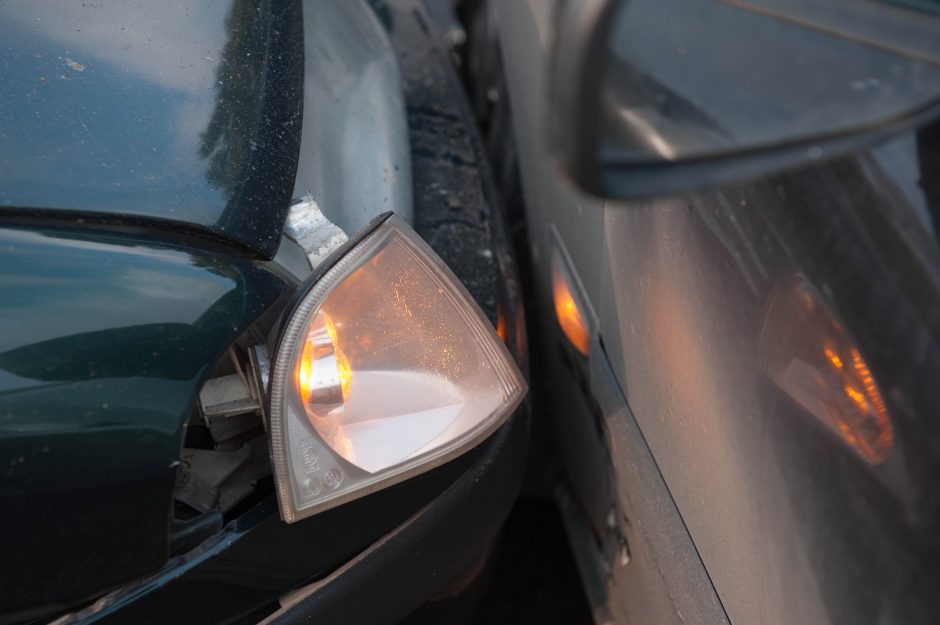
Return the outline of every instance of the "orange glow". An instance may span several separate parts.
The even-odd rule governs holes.
[[[344,353],[339,347],[336,328],[332,320],[328,317],[324,315],[326,322],[326,329],[333,346],[336,362],[336,367],[339,378],[343,400],[347,399],[351,385],[352,373],[350,365]]]
[[[869,462],[877,464],[885,460],[893,444],[893,434],[884,402],[873,377],[859,350],[850,344],[846,336],[840,335],[838,340],[827,344],[823,352],[834,376],[833,382],[840,384],[842,393],[848,401],[831,412],[833,421],[832,425],[848,444],[854,448]]]
[[[341,352],[337,352],[337,369],[339,374],[341,387],[342,396],[344,401],[347,399],[351,388],[352,372],[349,362]]]
[[[777,295],[768,311],[762,337],[765,366],[775,382],[806,410],[818,418],[868,462],[876,465],[886,461],[893,445],[893,432],[887,408],[873,375],[855,343],[814,288],[801,275]]]
[[[876,386],[873,378],[866,364],[857,349],[852,348],[850,352],[854,371],[863,384],[866,394],[872,401],[877,412],[880,414],[885,414],[885,408],[880,394]]]
[[[831,346],[827,345],[824,348],[824,354],[829,361],[836,369],[840,370],[844,367],[841,359]]]
[[[582,355],[587,355],[589,347],[589,329],[584,317],[576,302],[567,282],[559,267],[553,266],[552,287],[555,313],[561,328],[569,341]]]
[[[349,361],[339,347],[336,328],[333,322],[326,314],[321,312],[326,332],[331,343],[330,348],[334,359],[327,364],[322,347],[318,348],[312,334],[307,335],[296,372],[297,386],[302,399],[305,403],[309,401],[319,367],[335,366],[335,371],[326,371],[326,379],[338,376],[343,401],[346,401],[351,387],[352,371]]]
[[[504,344],[508,345],[508,332],[507,323],[504,310],[500,305],[497,312],[497,317],[496,330],[499,337]]]
[[[853,386],[849,385],[844,385],[844,391],[846,395],[855,405],[860,411],[867,412],[869,409],[869,404],[865,397],[865,395]]]
[[[883,399],[876,385],[873,377],[866,363],[857,349],[851,348],[849,352],[854,378],[860,382],[864,391],[863,396],[865,408],[870,406],[869,414],[873,413],[875,420],[874,424],[862,422],[859,427],[864,429],[859,437],[859,444],[865,456],[875,462],[883,461],[893,445],[893,433]]]
[[[311,377],[314,359],[312,342],[309,339],[305,341],[296,377],[298,388],[300,392],[302,400],[306,403],[309,399],[311,384]]]

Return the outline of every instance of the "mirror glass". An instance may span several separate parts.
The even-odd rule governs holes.
[[[604,36],[588,56],[595,102],[580,111],[588,114],[597,162],[624,165],[703,159],[789,145],[806,144],[868,130],[922,113],[935,106],[940,92],[940,1],[914,0],[904,3],[861,0],[630,0],[621,2],[598,31]]]

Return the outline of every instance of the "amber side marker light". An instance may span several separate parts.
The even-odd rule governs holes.
[[[761,356],[762,366],[774,383],[803,408],[827,426],[868,463],[876,465],[886,460],[893,446],[893,432],[888,411],[876,381],[858,347],[810,283],[801,275],[790,281],[774,295],[765,317],[761,340]]]
[[[580,301],[570,273],[559,250],[554,249],[551,261],[552,294],[554,309],[557,321],[568,341],[583,355],[587,356],[589,350],[590,328],[587,319],[586,307]]]
[[[275,352],[268,405],[272,457],[282,517],[289,523],[357,498],[425,472],[472,448],[502,425],[523,399],[527,386],[511,355],[475,302],[435,253],[403,221],[392,215],[367,227],[349,247],[324,263],[329,266],[302,288],[286,319]]]

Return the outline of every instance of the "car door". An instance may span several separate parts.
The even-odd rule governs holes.
[[[929,585],[937,578],[934,565],[936,505],[930,486],[937,458],[930,442],[937,396],[928,381],[938,362],[931,322],[936,305],[936,244],[874,152],[760,181],[605,211],[605,246],[610,274],[601,309],[600,332],[616,376],[732,621],[873,622],[883,618],[929,623],[936,608]],[[840,388],[815,380],[839,369],[853,371]],[[874,405],[876,416],[861,424],[848,401]],[[915,142],[905,138],[881,150],[917,149]]]
[[[604,201],[577,191],[557,170],[544,129],[547,58],[553,30],[553,3],[532,2],[524,3],[494,3],[524,195],[538,320],[541,333],[539,365],[543,376],[540,389],[557,434],[571,492],[562,489],[560,499],[585,587],[597,622],[679,622],[693,614],[718,623],[726,618],[667,488],[624,400],[599,336],[586,359],[567,339],[554,318],[553,264],[564,266],[595,335],[602,324],[603,304],[612,294],[611,259],[606,239],[611,208]]]
[[[576,191],[560,174],[545,132],[545,79],[555,28],[551,3],[498,3],[499,26],[526,203],[539,310],[550,316],[559,297],[551,282],[561,266],[593,339],[585,355],[578,353],[559,324],[545,323],[544,350],[549,387],[574,499],[586,522],[580,562],[597,617],[627,622],[729,621],[743,623],[936,622],[938,498],[931,486],[938,474],[937,393],[940,258],[936,230],[937,125],[929,119],[876,145],[830,159],[807,158],[786,171],[728,180],[708,188],[625,200],[598,200]]]

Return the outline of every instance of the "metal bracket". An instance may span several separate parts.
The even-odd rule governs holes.
[[[327,219],[320,209],[316,201],[310,196],[306,196],[293,204],[290,208],[284,230],[285,236],[298,244],[305,252],[312,269],[316,268],[329,254],[348,240],[346,233]]]

